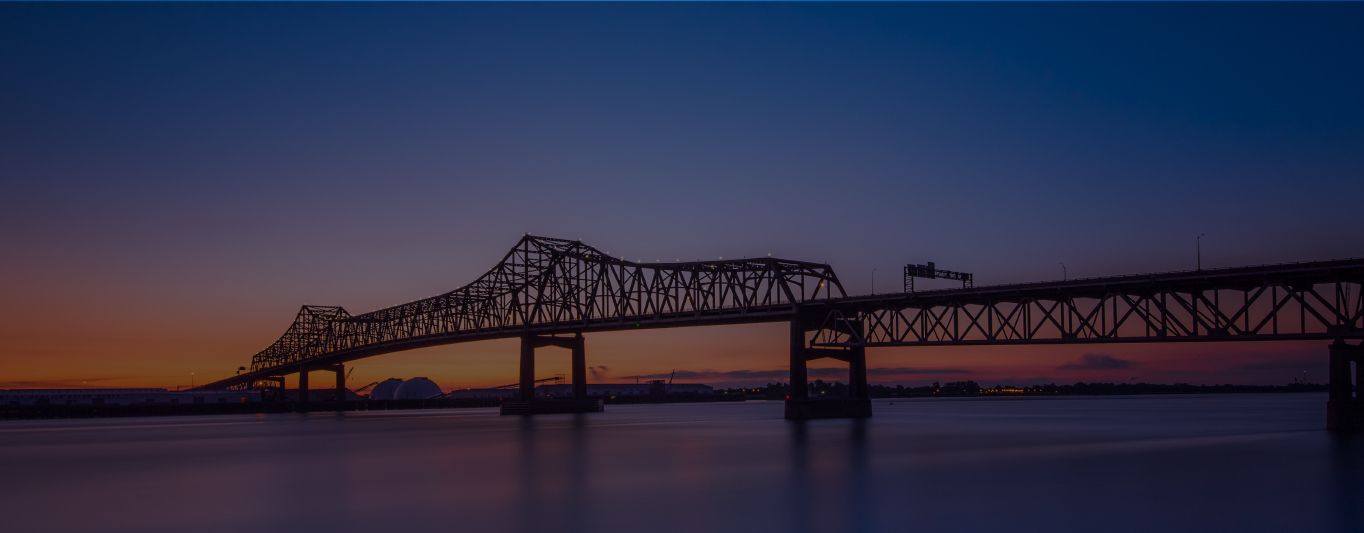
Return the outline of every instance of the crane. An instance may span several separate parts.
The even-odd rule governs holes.
[[[354,392],[358,394],[359,393],[369,389],[374,386],[380,383],[380,382],[375,381],[377,382],[374,382],[359,388],[353,391]]]

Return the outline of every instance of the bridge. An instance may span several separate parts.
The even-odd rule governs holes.
[[[301,390],[307,390],[309,371],[333,371],[341,389],[345,362],[415,348],[501,338],[520,338],[520,402],[504,406],[504,413],[601,409],[586,398],[585,332],[773,322],[790,322],[791,397],[787,402],[787,418],[870,416],[865,359],[866,348],[915,346],[1312,340],[1331,341],[1328,422],[1332,428],[1364,428],[1364,370],[1364,348],[1357,341],[1364,337],[1364,258],[858,296],[847,295],[830,265],[766,257],[694,262],[636,262],[606,254],[581,242],[525,235],[495,267],[470,284],[447,293],[355,316],[340,307],[304,306],[282,337],[254,356],[248,372],[200,387],[205,389],[283,387],[283,376],[298,373]],[[571,349],[574,400],[555,405],[534,399],[535,350],[541,346]],[[807,362],[828,357],[849,363],[849,399],[810,399],[806,385]]]

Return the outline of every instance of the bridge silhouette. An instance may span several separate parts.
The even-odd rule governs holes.
[[[644,263],[611,256],[581,242],[525,235],[495,267],[470,284],[444,294],[355,316],[340,307],[304,305],[285,334],[253,357],[249,371],[199,388],[283,388],[285,375],[299,374],[300,390],[307,390],[309,371],[334,371],[337,389],[344,389],[344,362],[415,348],[502,338],[521,338],[520,401],[504,403],[504,413],[599,411],[601,403],[586,398],[585,333],[626,330],[789,321],[791,388],[785,415],[791,419],[871,416],[864,355],[868,347],[1098,343],[1330,340],[1330,392],[1327,424],[1333,428],[1364,428],[1364,395],[1354,382],[1364,384],[1364,347],[1346,341],[1364,339],[1364,258],[858,296],[847,295],[830,265],[767,257],[695,262]],[[534,395],[535,349],[550,346],[571,349],[573,400],[537,401]],[[811,399],[807,389],[806,363],[824,357],[849,364],[849,398]]]

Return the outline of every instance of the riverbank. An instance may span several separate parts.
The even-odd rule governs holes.
[[[503,400],[495,398],[467,398],[461,399],[393,400],[300,403],[275,401],[242,403],[220,403],[161,405],[46,405],[0,406],[0,420],[138,417],[285,413],[296,412],[359,411],[376,411],[499,407]],[[742,396],[722,395],[663,395],[657,396],[610,397],[604,400],[607,405],[636,404],[739,402],[744,401]]]

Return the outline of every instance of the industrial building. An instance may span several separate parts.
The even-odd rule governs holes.
[[[442,390],[437,384],[425,377],[415,377],[406,381],[396,378],[391,378],[373,385],[368,396],[368,400],[417,400],[430,399],[442,395]]]
[[[241,391],[223,390],[201,391],[173,391],[157,388],[141,388],[137,389],[20,389],[0,390],[0,406],[42,406],[46,405],[87,406],[204,404],[249,403],[260,402],[261,398],[259,391],[249,390]]]
[[[312,402],[328,402],[337,400],[337,394],[336,389],[310,389],[308,392],[308,400]],[[299,396],[297,388],[283,391],[283,399],[292,402],[298,401]],[[344,389],[344,401],[363,401],[365,398],[348,389]]]
[[[708,395],[713,394],[713,387],[701,384],[669,384],[659,381],[636,384],[587,384],[587,396],[606,398],[613,396]],[[485,389],[467,389],[451,391],[444,397],[451,398],[503,399],[514,400],[520,399],[520,389],[513,387],[502,387]],[[572,384],[547,384],[536,386],[535,391],[536,397],[547,398],[572,398]]]
[[[660,395],[706,395],[713,394],[713,387],[701,384],[670,384],[659,381],[634,384],[590,384],[586,385],[588,397],[635,396]],[[538,385],[535,390],[537,397],[562,398],[572,397],[572,385],[568,384]]]
[[[396,378],[390,378],[374,385],[367,397],[371,400],[390,400],[394,399],[394,393],[402,384],[404,380]]]
[[[490,388],[488,389],[469,389],[455,390],[446,394],[445,398],[472,399],[508,399],[515,400],[520,398],[520,391],[516,388]]]
[[[425,377],[415,377],[402,383],[394,390],[393,397],[394,400],[419,400],[433,398],[442,395],[443,391],[437,384]]]

